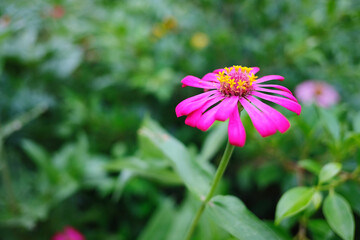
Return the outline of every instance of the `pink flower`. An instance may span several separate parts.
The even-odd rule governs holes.
[[[55,5],[55,7],[54,5],[50,12],[50,17],[55,18],[53,19],[58,19],[62,18],[65,14],[65,9],[63,7],[59,5]]]
[[[205,131],[213,124],[215,120],[222,121],[229,119],[228,130],[229,142],[233,145],[242,147],[245,143],[246,136],[244,128],[240,118],[239,108],[244,108],[250,117],[255,127],[262,137],[266,137],[275,134],[278,129],[282,134],[290,127],[290,123],[281,113],[258,99],[259,98],[278,104],[299,115],[301,111],[301,107],[289,89],[279,85],[262,83],[272,80],[278,80],[283,81],[284,77],[277,75],[270,75],[262,77],[258,79],[255,75],[260,69],[256,66],[251,68],[239,66],[234,66],[229,68],[219,69],[205,75],[202,79],[192,76],[186,76],[182,81],[183,87],[190,86],[198,88],[202,88],[207,91],[184,100],[177,105],[175,110],[178,117],[183,116],[187,116],[185,123],[190,126],[199,128],[200,130]],[[281,96],[271,95],[266,93],[273,93]]]
[[[299,99],[299,100],[305,104],[309,104],[314,103],[321,107],[327,108],[335,104],[339,101],[340,98],[338,93],[335,89],[335,88],[325,82],[321,81],[309,80],[298,85],[295,90],[295,94]]]
[[[52,240],[85,240],[85,237],[79,232],[75,229],[71,227],[66,227],[63,232],[60,233],[56,233],[52,238]]]

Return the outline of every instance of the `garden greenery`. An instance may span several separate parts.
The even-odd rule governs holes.
[[[193,240],[276,239],[350,240],[359,238],[360,194],[360,121],[359,68],[360,49],[354,45],[359,39],[360,5],[355,1],[303,1],[293,2],[261,0],[250,1],[216,0],[184,1],[162,0],[87,1],[53,0],[48,1],[0,0],[0,238],[8,240],[45,239],[68,234],[88,239]],[[183,100],[201,93],[201,89],[181,88],[181,82],[187,75],[200,76],[219,68],[234,65],[261,67],[260,77],[276,73],[286,78],[281,84],[293,92],[299,84],[307,80],[312,83],[303,86],[317,96],[304,103],[296,96],[302,107],[300,117],[268,101],[264,102],[285,115],[291,125],[287,131],[264,138],[257,132],[245,110],[241,111],[241,119],[246,131],[246,145],[235,147],[222,177],[206,201],[228,140],[228,122],[215,122],[206,132],[184,125],[184,119],[177,119],[175,108]],[[319,104],[318,97],[329,96],[315,83],[327,84],[339,95],[329,104]],[[204,208],[196,224],[192,224],[199,208]]]

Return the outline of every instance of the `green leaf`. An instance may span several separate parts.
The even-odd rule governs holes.
[[[327,240],[334,239],[335,234],[334,233],[331,229],[330,227],[324,219],[313,219],[315,220],[310,220],[308,223],[308,227],[312,237],[311,239],[318,240]]]
[[[239,239],[246,240],[261,240],[282,239],[274,232],[264,223],[248,210],[245,206],[240,200],[235,197],[231,196],[215,196],[211,201],[206,208],[206,211],[214,222],[231,234]]]
[[[194,236],[195,239],[214,240],[225,240],[223,239],[229,240],[230,236],[230,234],[225,230],[219,226],[218,225],[209,215],[209,213],[205,211],[203,215],[203,217],[201,217],[197,228],[196,233]],[[233,238],[231,239],[235,239],[237,238]]]
[[[170,227],[169,225],[169,230],[165,239],[168,240],[183,240],[184,238],[184,233],[186,233],[190,227],[190,225],[195,215],[196,209],[201,206],[200,205],[198,200],[194,201],[195,200],[193,196],[192,195],[188,195],[186,199],[182,204],[180,208],[176,213],[174,216],[173,222]]]
[[[163,167],[164,166],[158,166],[150,161],[145,161],[140,159],[136,157],[129,157],[129,158],[117,160],[110,163],[105,167],[109,170],[115,171],[124,170],[130,170],[136,174],[142,176],[150,178],[162,182],[166,184],[181,184],[183,183],[179,176],[171,170]]]
[[[339,173],[342,167],[343,166],[339,163],[328,163],[322,168],[319,174],[319,184],[325,183],[331,179]]]
[[[206,138],[200,153],[199,156],[199,160],[202,161],[208,161],[218,152],[220,147],[222,147],[227,137],[227,124],[222,123],[218,123],[215,127],[212,128],[210,132]]]
[[[353,121],[353,128],[356,133],[360,133],[360,112],[356,113],[358,114],[355,114]]]
[[[354,217],[349,204],[342,196],[332,191],[327,197],[324,202],[323,208],[323,212],[327,221],[334,232],[338,234],[342,239],[346,240],[350,240],[354,239],[355,224],[354,223]]]
[[[360,216],[360,200],[359,202],[360,196],[360,186],[357,182],[353,181],[347,181],[347,182],[337,187],[337,192],[338,192],[347,199],[355,213]]]
[[[198,195],[199,197],[204,196],[207,194],[210,188],[210,184],[212,179],[212,173],[211,173],[200,165],[191,155],[185,146],[179,141],[170,135],[163,129],[159,125],[149,118],[146,118],[142,126],[139,131],[139,137],[144,138],[152,143],[155,148],[170,160],[171,163],[175,170],[184,182],[187,188],[192,192]]]
[[[39,168],[43,168],[48,165],[49,159],[50,159],[47,152],[42,147],[35,143],[29,140],[23,140],[22,142],[22,146],[24,150],[30,157]]]
[[[321,169],[321,165],[317,162],[315,160],[309,159],[305,159],[298,162],[298,164],[299,166],[316,175],[318,175],[320,173]]]
[[[304,215],[308,217],[308,218],[312,215],[320,208],[323,198],[321,192],[316,191],[313,196],[311,200],[311,202],[307,207],[304,213]]]
[[[134,174],[132,171],[128,170],[124,170],[120,172],[117,179],[114,184],[113,190],[113,194],[112,199],[116,201],[118,201],[122,195],[123,192],[125,188],[129,181],[133,178]]]
[[[309,205],[315,192],[316,191],[312,188],[306,187],[296,187],[291,189],[284,193],[284,194],[280,199],[277,205],[276,210],[276,215],[275,220],[276,224],[278,224],[285,218],[294,215],[303,210]]]
[[[28,154],[30,158],[36,165],[39,169],[45,173],[51,182],[56,182],[59,175],[59,173],[52,164],[51,158],[48,155],[44,148],[43,148],[39,145],[29,140],[23,140],[22,143],[22,147],[27,154]]]
[[[319,108],[320,113],[322,118],[323,123],[332,136],[333,138],[336,142],[340,140],[340,135],[341,131],[340,127],[340,123],[335,114],[335,113],[329,111],[329,110],[321,108]]]
[[[167,240],[166,236],[169,231],[169,227],[170,227],[174,219],[175,213],[174,205],[172,201],[166,199],[158,206],[160,206],[153,215],[142,232],[138,238],[138,240],[147,240],[151,239],[162,240]]]

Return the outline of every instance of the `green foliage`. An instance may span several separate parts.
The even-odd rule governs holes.
[[[284,194],[279,201],[276,210],[275,222],[278,224],[285,218],[296,214],[305,209],[310,203],[315,193],[315,189],[306,187],[298,187],[291,189]]]
[[[211,176],[213,175],[208,170],[208,168],[203,168],[201,164],[194,159],[184,145],[176,139],[171,136],[166,132],[158,125],[147,117],[139,131],[140,136],[147,139],[159,152],[163,153],[166,158],[170,161],[175,170],[179,175],[189,190],[196,194],[200,197],[206,195],[210,188]]]
[[[325,217],[327,221],[331,227],[341,238],[345,240],[349,240],[354,239],[354,232],[355,228],[354,219],[349,203],[341,196],[334,192],[330,192],[330,193],[324,202],[323,210]]]
[[[241,115],[247,134],[246,146],[235,150],[217,193],[236,196],[216,196],[200,220],[193,239],[205,240],[241,239],[245,236],[276,238],[277,234],[315,239],[357,239],[359,234],[360,198],[360,144],[359,79],[358,63],[360,49],[353,46],[358,37],[359,4],[355,1],[322,1],[276,2],[267,0],[239,1],[204,0],[200,1],[144,0],[105,1],[34,0],[0,0],[0,226],[1,238],[12,240],[29,239],[48,239],[65,226],[72,225],[90,239],[182,239],[203,196],[207,193],[227,137],[227,123],[216,123],[206,134],[184,125],[184,118],[176,119],[174,108],[180,101],[202,90],[189,88],[181,89],[180,80],[187,75],[202,76],[213,69],[235,64],[261,67],[259,75],[278,74],[285,76],[284,85],[293,91],[296,85],[307,79],[323,80],[333,85],[342,97],[339,104],[328,109],[303,105],[301,116],[296,116],[277,107],[291,121],[291,127],[286,133],[264,138],[259,137],[246,113]],[[276,204],[276,227],[271,223],[267,227],[262,219],[273,220]],[[325,217],[318,211],[322,206]],[[351,220],[353,210],[357,217]]]
[[[214,222],[234,236],[239,239],[245,239],[243,240],[251,239],[255,240],[260,239],[282,239],[274,233],[271,229],[262,222],[248,210],[242,202],[236,198],[232,196],[215,196],[211,201],[209,205],[206,209]]]
[[[139,238],[137,239],[141,240],[154,239],[165,240],[164,236],[166,236],[168,232],[176,212],[174,208],[174,204],[169,200],[166,200],[162,202],[162,203],[149,221],[147,226],[146,227],[142,232]]]
[[[330,164],[326,164],[321,170],[319,174],[319,184],[320,184],[324,183],[328,181],[334,177],[340,172],[341,168],[342,167],[340,163],[328,163]]]

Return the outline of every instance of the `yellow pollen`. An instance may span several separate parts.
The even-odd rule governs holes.
[[[254,68],[245,67],[237,65],[230,67],[225,67],[223,72],[222,71],[217,74],[217,78],[220,82],[220,86],[219,89],[224,95],[229,96],[245,96],[251,92],[253,88],[253,82],[255,82],[257,78],[254,74],[249,72]]]
[[[239,70],[241,67],[242,66],[235,65],[233,66],[236,72],[239,71]]]
[[[233,67],[227,68],[228,67],[223,68],[225,69],[227,73],[230,73],[232,71]]]

